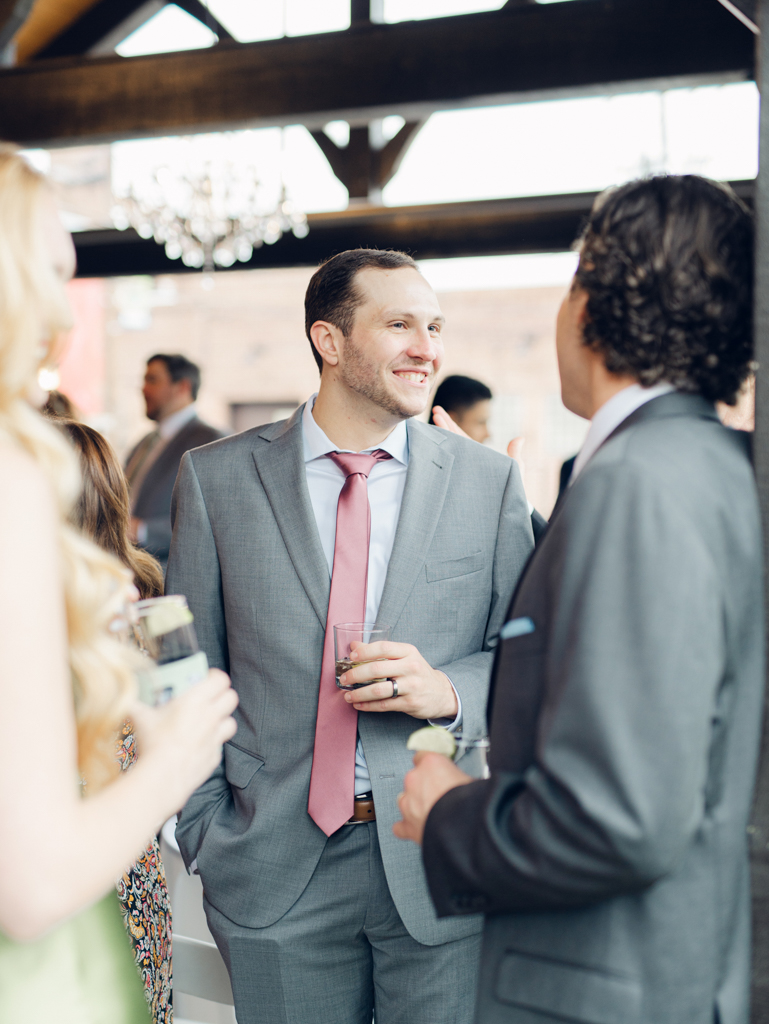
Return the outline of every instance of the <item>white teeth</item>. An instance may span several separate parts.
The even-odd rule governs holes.
[[[428,374],[417,372],[410,373],[401,373],[399,374],[402,378],[411,382],[418,383],[422,383],[426,378]]]

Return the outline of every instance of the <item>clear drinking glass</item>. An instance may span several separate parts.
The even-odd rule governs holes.
[[[373,680],[369,682],[342,686],[339,681],[341,675],[364,662],[353,658],[350,645],[354,642],[368,644],[391,639],[391,626],[376,622],[352,622],[334,625],[334,634],[336,669],[336,684],[340,689],[353,690],[382,680]]]
[[[206,676],[208,671],[207,657],[199,649],[192,616],[185,597],[181,595],[169,595],[137,602],[133,607],[132,635],[140,650],[149,657],[147,667],[138,673],[139,695],[144,702],[152,705],[161,704],[179,695]]]
[[[465,739],[463,734],[454,734],[457,749],[454,756],[455,763],[471,752],[477,752],[472,758],[472,764],[468,764],[467,768],[475,769],[468,773],[477,775],[481,778],[486,779],[490,778],[490,771],[488,766],[489,736],[471,739]]]

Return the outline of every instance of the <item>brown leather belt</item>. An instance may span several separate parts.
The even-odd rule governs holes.
[[[354,824],[376,821],[376,817],[373,797],[367,795],[363,798],[356,798],[354,801],[354,813],[347,823]]]

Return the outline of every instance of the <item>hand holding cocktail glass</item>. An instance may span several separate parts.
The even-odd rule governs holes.
[[[481,769],[484,780],[490,776],[484,758],[488,749],[488,738],[482,737],[474,739],[452,736],[449,732],[438,727],[428,727],[418,730],[409,737],[408,748],[414,751],[414,768],[405,775],[402,793],[398,795],[398,806],[403,819],[393,825],[393,831],[397,838],[409,840],[421,845],[425,824],[433,806],[451,789],[477,781],[474,777],[465,773],[455,764],[453,759],[462,757],[471,750],[478,751],[482,756]]]
[[[350,638],[348,650],[351,668],[339,672],[337,686],[354,692],[345,693],[344,698],[359,711],[400,711],[419,719],[455,719],[458,709],[457,699],[452,686],[445,674],[432,668],[414,646],[385,639],[367,642]],[[368,627],[377,626],[389,630],[390,627],[369,623]],[[337,629],[359,624],[341,624]]]
[[[191,614],[184,597],[173,595],[134,603],[126,612],[130,638],[144,657],[137,657],[138,697],[128,711],[138,742],[140,757],[134,770],[140,772],[149,765],[161,763],[165,789],[172,803],[178,807],[187,799],[190,785],[201,785],[221,761],[222,745],[234,735],[237,727],[231,715],[239,701],[225,672],[209,668],[205,654],[199,651]]]

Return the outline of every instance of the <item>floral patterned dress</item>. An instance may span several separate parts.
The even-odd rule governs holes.
[[[117,891],[126,929],[134,951],[135,961],[145,987],[145,996],[149,1005],[154,1024],[172,1024],[172,916],[164,869],[160,854],[157,838],[153,838],[142,857],[118,880]],[[136,759],[135,741],[130,724],[125,723],[117,751],[122,770],[127,770]]]

